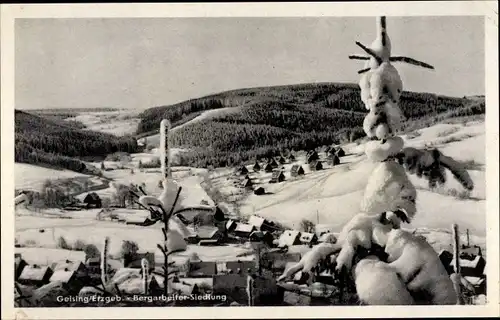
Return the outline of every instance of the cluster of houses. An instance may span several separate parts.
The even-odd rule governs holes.
[[[280,183],[286,180],[284,166],[282,165],[289,163],[294,163],[296,160],[295,155],[291,154],[288,157],[280,156],[278,158],[270,157],[266,159],[263,163],[255,162],[251,169],[255,173],[262,171],[262,170],[267,173],[272,173],[269,183]],[[323,170],[325,161],[329,166],[334,166],[340,164],[340,158],[346,155],[344,150],[338,146],[327,147],[326,152],[326,160],[321,160],[317,150],[310,150],[306,155],[306,162],[312,171],[316,171]],[[246,189],[253,190],[254,194],[259,195],[265,194],[265,189],[262,187],[257,187],[255,183],[250,176],[250,171],[244,164],[236,171],[239,175],[244,177],[241,182],[241,187]],[[296,164],[291,167],[290,174],[291,177],[296,177],[305,175],[305,170],[301,165]]]
[[[486,276],[485,272],[486,262],[481,249],[479,246],[472,246],[468,245],[462,245],[459,257],[460,273],[474,288],[475,294],[486,294]],[[456,263],[453,254],[447,250],[442,250],[439,255],[440,258],[447,270],[449,274],[455,273],[455,267]]]

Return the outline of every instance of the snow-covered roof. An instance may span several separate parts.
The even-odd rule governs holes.
[[[70,270],[75,271],[84,266],[82,262],[80,261],[74,261],[66,260],[64,261],[55,263],[51,266],[54,271],[67,269]]]
[[[461,267],[472,268],[476,268],[481,260],[483,260],[485,259],[481,256],[476,256],[473,260],[461,259],[459,259],[460,265]],[[453,258],[451,263],[449,264],[453,266],[455,265],[455,258]]]
[[[296,230],[285,230],[281,235],[278,241],[279,243],[278,247],[279,246],[290,246],[294,245],[297,238],[300,237],[300,232]]]
[[[197,229],[196,234],[197,234],[199,238],[208,239],[210,239],[214,237],[214,235],[216,235],[219,230],[215,227],[203,226]]]
[[[253,231],[255,227],[253,225],[249,224],[242,223],[238,223],[236,227],[235,231],[244,232],[249,232],[249,233]]]
[[[466,280],[472,284],[474,286],[480,285],[486,280],[485,278],[469,276],[464,276],[465,280]]]
[[[252,225],[258,228],[259,228],[265,223],[265,219],[261,217],[254,215],[252,215],[248,220],[248,224]]]
[[[316,234],[303,232],[300,235],[300,241],[302,242],[306,242],[306,243],[310,242],[314,239],[315,235]]]
[[[43,266],[27,265],[23,270],[19,278],[21,280],[43,280],[46,274],[52,271],[48,266]]]
[[[59,269],[54,272],[50,278],[49,282],[59,281],[65,283],[67,283],[75,273],[75,271],[74,270],[66,269]]]

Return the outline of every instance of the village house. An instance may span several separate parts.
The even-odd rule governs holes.
[[[319,160],[319,156],[317,152],[313,150],[314,151],[311,151],[307,154],[306,159],[307,163],[309,163],[310,164],[311,162]]]
[[[299,165],[293,165],[291,169],[291,175],[292,177],[296,177],[302,175],[306,174],[305,173],[304,169]]]
[[[234,230],[234,234],[239,237],[245,238],[249,238],[250,234],[254,231],[256,231],[256,230],[255,226],[248,224],[242,223],[238,223],[235,229]]]
[[[279,183],[285,181],[285,176],[283,172],[284,171],[278,170],[273,172],[271,179],[269,183]]]
[[[187,272],[186,277],[193,278],[204,278],[211,277],[217,274],[217,266],[216,262],[211,262],[213,261],[207,262],[200,261],[198,262],[189,262],[189,268]]]
[[[264,169],[266,173],[270,173],[273,172],[274,169],[272,165],[268,163],[268,165],[267,163]]]
[[[215,276],[213,282],[213,295],[226,295],[231,302],[236,302],[241,305],[248,305],[247,284],[247,275],[243,274],[224,274]],[[253,301],[253,305],[257,306],[282,305],[283,299],[284,291],[277,286],[275,279],[268,277],[263,277],[257,276],[254,278]]]
[[[247,170],[246,165],[245,167],[244,165],[240,167],[239,172],[241,175],[245,175],[249,173],[248,168]]]
[[[332,150],[334,150],[334,154],[338,157],[344,157],[346,154],[344,150],[344,149],[339,146],[340,147],[336,147]]]
[[[317,161],[312,161],[310,164],[310,169],[314,171],[318,171],[323,169],[323,166],[321,161],[315,160]]]
[[[295,245],[299,245],[300,243],[300,238],[301,232],[294,230],[285,230],[281,235],[278,240],[278,247],[289,247]]]
[[[227,261],[222,264],[221,265],[221,271],[224,271],[224,273],[227,273],[244,274],[246,275],[256,273],[258,272],[257,264],[256,261],[252,260],[240,260],[236,261]]]
[[[255,189],[254,190],[254,194],[257,195],[264,195],[265,193],[265,189],[263,187],[259,187]]]
[[[154,252],[139,252],[135,254],[126,254],[122,259],[123,266],[126,268],[132,268],[141,269],[142,267],[142,259],[145,258],[148,262],[149,268],[151,272],[154,268],[155,264],[155,256]]]
[[[54,271],[48,266],[41,266],[34,264],[32,265],[28,265],[24,267],[18,279],[18,282],[25,285],[42,286],[48,283]]]
[[[197,228],[196,233],[196,237],[198,241],[209,240],[215,241],[217,243],[221,243],[224,239],[224,234],[216,227],[205,226]]]
[[[91,208],[92,207],[97,208],[101,208],[102,206],[102,202],[100,198],[97,193],[93,192],[89,192],[85,197],[83,201],[86,204],[87,208]]]
[[[294,162],[296,160],[294,156],[292,155],[294,154],[290,154],[288,158],[290,162]]]
[[[226,231],[229,232],[233,232],[237,226],[237,222],[236,221],[232,219],[228,219],[225,225]]]
[[[280,164],[285,164],[286,162],[285,158],[282,156],[281,155],[278,161]]]
[[[301,232],[303,233],[300,234],[300,242],[303,244],[308,245],[310,246],[315,244],[318,243],[318,238],[316,234],[312,233]]]
[[[242,183],[241,187],[248,189],[252,189],[253,185],[253,181],[252,183],[251,179],[245,179]]]
[[[260,242],[265,244],[270,247],[272,247],[274,242],[274,238],[272,234],[268,231],[255,231],[250,234],[249,240],[252,242]]]
[[[26,261],[22,258],[21,254],[17,253],[15,253],[14,265],[15,269],[14,267],[15,280],[17,280],[21,274],[24,268],[28,265]]]
[[[182,282],[180,278],[176,277],[172,277],[174,278],[168,282],[168,288],[169,294],[175,294],[173,293],[188,295],[195,294],[199,294],[200,290],[198,288],[197,284],[192,285],[187,282]]]
[[[300,261],[301,257],[300,253],[296,252],[284,252],[275,250],[271,250],[266,252],[262,254],[261,260],[262,268],[266,269],[270,271],[274,274],[282,274],[285,270],[287,263],[291,262],[295,262],[295,263]]]
[[[79,272],[78,270],[67,267],[55,270],[49,280],[51,282],[58,282],[62,283],[65,289],[70,293],[78,293],[84,286],[86,278],[86,274],[83,272]]]
[[[340,160],[338,156],[333,154],[332,156],[332,154],[328,156],[327,160],[327,164],[331,166],[334,166],[340,164]]]
[[[279,166],[275,159],[274,158],[270,158],[268,162],[268,164],[270,164],[271,165],[273,169],[279,167]]]
[[[259,172],[261,169],[261,167],[259,163],[257,162],[256,161],[253,167],[253,171],[255,172]]]
[[[248,224],[255,226],[257,230],[264,231],[272,231],[275,229],[270,221],[268,221],[268,220],[256,215],[252,215],[248,220]]]

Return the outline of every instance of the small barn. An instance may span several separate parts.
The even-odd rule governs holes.
[[[311,163],[311,162],[319,160],[319,156],[317,152],[316,151],[312,151],[307,154],[307,163]]]
[[[84,287],[84,274],[73,269],[69,268],[65,268],[61,269],[55,270],[49,280],[51,282],[60,282],[65,285],[66,288],[70,290],[70,292],[77,293]]]
[[[337,147],[333,150],[335,150],[335,155],[338,157],[344,157],[346,154],[344,150],[344,149],[341,148],[341,147]]]
[[[248,179],[244,179],[244,181],[243,181],[241,186],[244,188],[252,188],[253,186],[253,181],[252,183],[251,179],[247,178]]]
[[[245,175],[249,173],[248,168],[247,170],[246,165],[245,167],[244,165],[240,167],[239,172],[240,174]]]
[[[247,260],[243,261],[240,260],[236,261],[228,261],[224,262],[224,270],[226,273],[241,274],[247,275],[249,274],[256,273],[258,270],[256,262],[253,260]]]
[[[303,244],[309,245],[313,245],[317,243],[318,242],[318,238],[316,234],[312,233],[310,233],[302,232],[300,236],[300,242]]]
[[[279,167],[279,166],[275,159],[274,158],[270,158],[268,164],[270,165],[274,168],[272,169]]]
[[[254,172],[259,172],[261,169],[261,167],[258,162],[256,162],[253,167]]]
[[[255,226],[248,224],[242,223],[238,223],[235,229],[234,230],[234,234],[239,237],[249,238],[250,234],[254,231],[256,231],[256,230]]]
[[[460,268],[460,273],[464,276],[475,277],[479,277],[483,275],[485,269],[486,263],[485,259],[481,256],[477,256],[472,259],[473,260],[459,258]],[[450,264],[454,265],[454,261],[455,259],[454,258]]]
[[[302,175],[306,174],[305,173],[304,169],[299,165],[293,165],[291,169],[291,175],[292,177],[296,177]]]
[[[330,166],[334,166],[340,164],[340,160],[338,156],[336,155],[329,155],[327,161],[327,162]]]
[[[256,215],[252,215],[248,220],[248,224],[255,226],[257,230],[264,231],[273,231],[274,229],[271,224],[271,222],[266,219]]]
[[[222,233],[219,229],[215,227],[203,226],[204,227],[200,227],[196,230],[196,234],[199,240],[215,240],[218,242],[222,241],[224,237]]]
[[[286,159],[282,156],[280,156],[278,160],[279,163],[281,164],[285,164],[286,163]]]
[[[97,208],[101,208],[102,206],[102,202],[98,194],[94,192],[91,192],[86,195],[83,201],[86,204],[87,208],[91,208],[92,207]]]
[[[269,173],[273,172],[274,169],[272,165],[268,163],[267,165],[266,163],[265,169],[264,167],[265,172]]]
[[[257,195],[264,195],[265,193],[265,189],[263,187],[259,187],[255,189],[254,190],[254,194]]]
[[[278,247],[287,247],[300,244],[300,238],[301,232],[294,230],[285,230],[281,235],[278,240]]]
[[[15,280],[17,280],[21,274],[24,268],[28,265],[26,261],[24,260],[20,254],[15,254],[14,269],[15,276]]]
[[[290,162],[294,162],[296,160],[294,155],[292,154],[290,154],[288,158]]]
[[[269,183],[279,183],[285,181],[285,176],[283,172],[284,171],[278,170],[280,171],[274,171],[272,175],[271,179]]]
[[[217,263],[213,261],[207,261],[205,262],[202,261],[198,262],[190,262],[189,264],[188,271],[186,276],[190,278],[203,278],[212,277],[216,275],[217,275]]]
[[[321,161],[314,161],[310,163],[310,169],[314,171],[318,171],[323,169],[323,165],[322,165]]]
[[[50,267],[46,266],[41,266],[35,264],[31,265],[28,265],[24,267],[18,279],[18,282],[25,285],[41,286],[49,283],[51,277],[53,273],[53,271]]]
[[[237,226],[237,222],[234,220],[231,219],[227,220],[225,227],[227,232],[233,232]]]
[[[273,236],[270,232],[266,231],[255,231],[251,233],[249,239],[252,242],[261,242],[269,246],[272,246],[274,241],[274,237]]]

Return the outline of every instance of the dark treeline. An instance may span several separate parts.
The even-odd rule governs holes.
[[[86,157],[104,157],[109,154],[120,151],[132,153],[138,151],[137,141],[132,137],[117,137],[110,134],[81,130],[72,126],[64,122],[59,122],[47,119],[21,111],[15,110],[15,161],[28,163],[49,165],[81,172],[85,170],[84,163],[77,158]]]
[[[160,121],[165,118],[169,118],[174,127],[190,120],[206,110],[234,107],[234,112],[224,112],[214,117],[179,128],[173,133],[172,141],[175,146],[190,148],[192,151],[181,156],[181,164],[200,167],[215,166],[230,166],[257,158],[277,155],[287,150],[308,150],[324,145],[353,141],[365,136],[361,126],[367,111],[361,100],[359,87],[355,84],[321,83],[236,90],[187,101],[169,106],[156,107],[145,111],[140,115],[141,119],[137,132],[141,135],[158,131]],[[454,98],[425,93],[403,92],[400,106],[410,123],[420,119],[440,119],[484,113],[484,105],[465,98]]]

